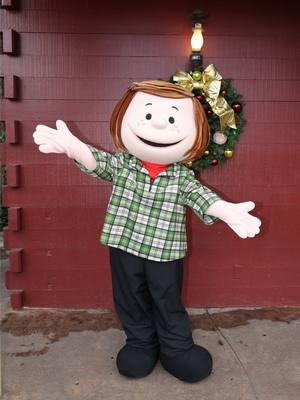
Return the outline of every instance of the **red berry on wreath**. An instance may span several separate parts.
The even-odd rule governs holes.
[[[233,110],[237,113],[241,112],[242,110],[242,106],[241,104],[237,102],[238,103],[233,103],[231,106]]]
[[[197,95],[196,98],[200,101],[198,102],[203,103],[205,101],[205,97],[202,95]]]
[[[218,164],[218,160],[217,159],[213,159],[211,162],[212,167],[213,166],[216,166]]]
[[[206,114],[209,118],[210,117],[213,115],[213,111],[209,109],[207,111],[206,109]]]
[[[227,96],[227,89],[226,91],[225,89],[221,91],[222,96],[225,96],[223,97]]]

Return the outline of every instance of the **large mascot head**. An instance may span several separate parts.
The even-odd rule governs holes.
[[[113,112],[110,125],[111,133],[116,147],[131,154],[144,161],[161,164],[167,164],[181,161],[186,162],[198,158],[204,153],[209,141],[209,129],[207,119],[201,105],[191,92],[178,85],[167,82],[151,80],[132,84],[117,104]]]

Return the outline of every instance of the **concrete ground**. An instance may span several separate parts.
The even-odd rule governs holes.
[[[288,323],[265,320],[250,320],[248,324],[228,329],[218,328],[214,331],[194,329],[194,341],[209,349],[214,359],[214,373],[204,381],[194,384],[183,383],[166,372],[158,363],[152,374],[145,378],[136,380],[128,379],[119,375],[115,363],[115,358],[119,349],[124,343],[125,336],[123,331],[114,328],[103,331],[90,331],[72,332],[56,341],[49,340],[49,336],[38,333],[25,336],[16,336],[8,332],[1,332],[1,350],[2,396],[3,400],[107,400],[155,400],[159,399],[186,400],[192,399],[215,400],[300,400],[300,319]],[[2,317],[11,311],[8,301],[8,294],[4,287],[2,280],[1,294]],[[193,309],[193,313],[202,311]],[[217,310],[210,310],[211,314]]]

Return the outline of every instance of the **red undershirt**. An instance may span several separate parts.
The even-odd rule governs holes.
[[[142,162],[145,167],[149,173],[150,177],[152,181],[156,178],[156,176],[162,172],[167,169],[167,167],[171,164],[158,164],[150,162],[144,161],[142,159]]]

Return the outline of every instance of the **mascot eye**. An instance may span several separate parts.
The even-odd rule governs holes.
[[[149,112],[147,115],[146,113],[146,119],[149,120],[153,117],[152,116]]]
[[[170,116],[172,117],[169,117],[169,121],[172,125],[175,121],[174,117]]]

